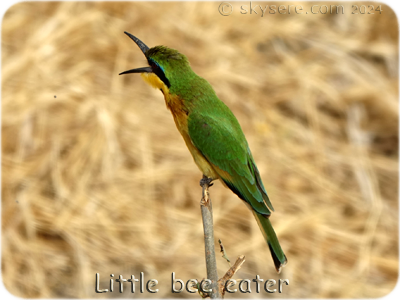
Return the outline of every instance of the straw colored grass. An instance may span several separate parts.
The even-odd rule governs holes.
[[[2,277],[7,290],[20,297],[82,297],[200,298],[195,294],[170,292],[171,272],[183,280],[205,278],[204,247],[199,203],[201,196],[199,181],[202,175],[194,163],[165,106],[162,94],[146,85],[138,75],[117,76],[119,72],[147,65],[144,56],[133,42],[123,34],[125,30],[137,36],[150,46],[167,45],[187,55],[195,72],[209,81],[219,96],[234,112],[242,126],[276,211],[270,218],[289,260],[281,275],[276,275],[268,248],[251,214],[237,196],[217,182],[210,190],[214,212],[215,239],[221,238],[231,261],[243,253],[247,260],[234,278],[290,279],[282,294],[256,293],[252,282],[252,294],[233,294],[226,297],[259,298],[274,297],[297,298],[364,298],[385,296],[395,287],[398,271],[398,23],[390,7],[382,6],[382,14],[352,16],[350,3],[345,5],[345,14],[240,15],[239,6],[248,3],[232,2],[236,11],[229,17],[220,16],[217,2],[133,3],[37,2],[16,4],[6,12],[2,25]],[[109,274],[138,277],[144,271],[146,281],[154,277],[159,281],[157,294],[131,294],[127,283],[121,296],[115,283],[113,293],[95,294],[95,273],[101,273],[101,288],[108,288]],[[220,277],[229,269],[226,261],[218,255],[217,263]],[[311,3],[297,3],[309,10]]]

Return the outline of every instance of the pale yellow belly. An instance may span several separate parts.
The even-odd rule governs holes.
[[[212,166],[207,160],[194,146],[190,140],[191,146],[189,146],[185,139],[185,141],[189,150],[191,153],[196,164],[202,173],[209,178],[211,178],[214,180],[219,178],[218,174],[217,174]]]
[[[209,178],[218,179],[219,177],[213,167],[197,148],[195,146],[190,138],[188,131],[187,119],[187,115],[183,113],[174,111],[171,108],[171,112],[173,116],[176,126],[178,130],[181,134],[196,164],[202,173]]]
[[[175,116],[173,113],[174,118],[177,128],[181,134],[196,164],[202,173],[209,178],[216,179],[220,178],[219,177],[213,167],[208,161],[201,153],[193,144],[187,131],[187,126],[181,126],[181,124],[177,124],[179,121]]]

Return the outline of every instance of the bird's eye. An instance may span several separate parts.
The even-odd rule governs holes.
[[[160,69],[158,65],[155,63],[151,61],[150,64],[150,65],[154,72],[155,71]]]

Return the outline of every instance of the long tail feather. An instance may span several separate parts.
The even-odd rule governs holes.
[[[256,219],[262,233],[269,247],[275,266],[277,272],[280,273],[282,267],[286,265],[287,259],[280,245],[277,237],[275,232],[269,219],[261,214],[259,214],[253,210],[252,211]]]

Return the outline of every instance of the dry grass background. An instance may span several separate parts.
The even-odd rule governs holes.
[[[162,94],[146,85],[138,75],[117,76],[121,71],[146,65],[144,57],[135,44],[122,33],[127,30],[151,46],[162,44],[175,48],[187,55],[194,70],[212,84],[220,98],[232,109],[242,126],[276,211],[271,219],[290,262],[279,276],[275,273],[269,251],[251,214],[235,195],[218,183],[211,188],[214,210],[215,236],[222,239],[231,259],[243,254],[248,258],[235,278],[290,279],[290,285],[280,294],[255,293],[254,282],[251,294],[235,294],[226,297],[366,298],[385,296],[395,287],[398,273],[398,25],[394,13],[385,5],[382,14],[352,15],[349,3],[343,15],[240,15],[239,6],[248,2],[232,3],[236,11],[227,18],[218,14],[218,2],[134,3],[37,2],[17,4],[7,11],[2,24],[2,277],[7,290],[21,297],[183,297],[200,298],[185,292],[176,296],[170,293],[171,271],[182,280],[205,277],[202,227],[199,205],[201,190],[198,184],[201,174],[195,165],[166,108]],[[94,293],[96,271],[101,274],[101,288],[107,287],[109,275],[138,276],[143,270],[146,280],[154,278],[159,281],[159,294],[130,294],[127,284],[120,295],[116,284],[113,293],[99,294]],[[228,269],[226,262],[218,256],[219,276]],[[312,3],[298,3],[308,10]]]

